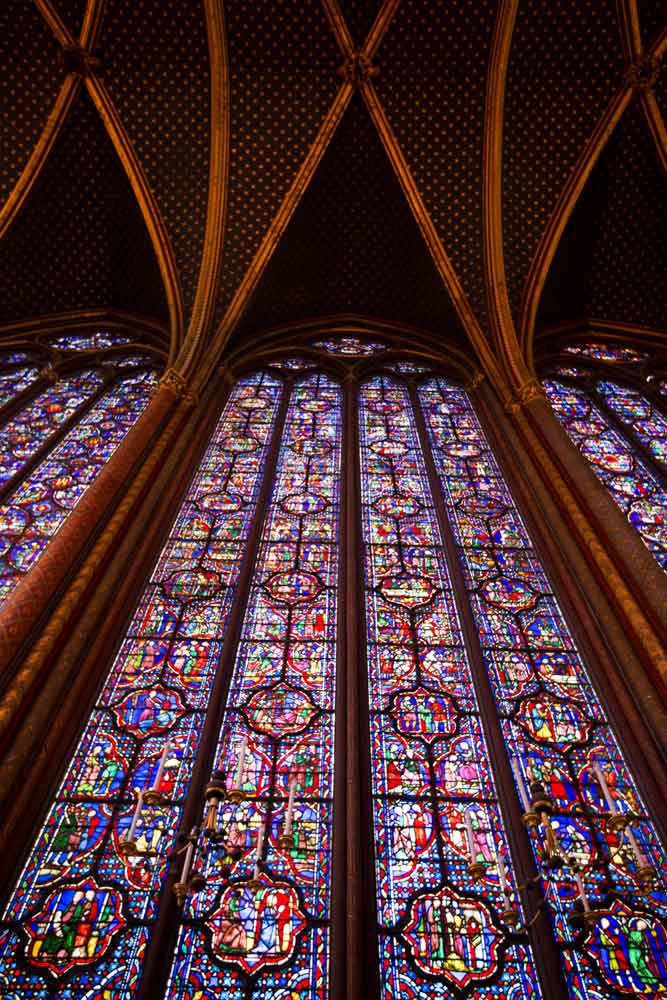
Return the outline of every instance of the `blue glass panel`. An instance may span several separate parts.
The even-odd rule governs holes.
[[[157,383],[153,372],[133,376],[122,381],[98,400],[94,405],[14,492],[9,500],[0,506],[0,602],[4,601],[22,577],[32,566],[114,452],[147,404]]]
[[[637,391],[607,380],[599,380],[594,387],[626,427],[632,430],[653,456],[659,462],[667,469],[667,421],[660,410],[646,397]]]
[[[638,363],[649,356],[644,352],[640,352],[632,348],[617,345],[601,343],[591,343],[583,345],[567,345],[562,349],[569,353],[576,354],[594,359],[608,362],[627,363]]]
[[[36,365],[17,368],[8,372],[0,373],[0,406],[4,406],[35,382],[39,375],[39,369]]]
[[[122,334],[100,331],[89,335],[82,334],[78,335],[69,333],[62,336],[50,338],[49,345],[64,350],[99,350],[131,343],[132,337]]]
[[[366,356],[381,352],[387,349],[386,345],[380,342],[369,340],[365,338],[351,336],[317,340],[312,342],[311,346],[335,355],[344,356]]]
[[[596,474],[604,484],[614,500],[636,529],[663,569],[667,569],[667,490],[637,454],[635,449],[612,427],[605,416],[584,391],[553,380],[544,380],[543,385],[555,413],[573,442],[590,463]]]
[[[3,427],[0,442],[0,485],[4,485],[9,479],[19,473],[24,465],[74,413],[84,403],[103,385],[103,379],[101,371],[89,371],[65,378],[48,388],[36,399],[16,415]]]

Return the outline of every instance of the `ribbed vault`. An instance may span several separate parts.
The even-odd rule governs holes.
[[[665,330],[662,210],[667,170],[667,85],[661,62],[667,38],[665,2],[559,0],[547,10],[538,0],[458,1],[442,5],[410,0],[314,0],[296,5],[234,0],[51,0],[9,0],[1,12],[0,45],[6,70],[0,85],[4,143],[0,176],[0,257],[4,322],[86,308],[128,310],[169,329],[172,364],[189,378],[202,382],[225,352],[267,328],[347,311],[427,329],[446,349],[464,346],[507,396],[529,376],[535,324],[627,321]]]

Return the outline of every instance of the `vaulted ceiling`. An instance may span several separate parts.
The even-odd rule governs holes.
[[[202,377],[227,349],[237,350],[274,327],[344,315],[398,324],[468,353],[500,384],[517,387],[529,376],[533,336],[542,329],[595,320],[667,331],[667,76],[661,65],[667,41],[667,1],[657,0],[364,0],[5,0],[0,9],[2,152],[0,163],[0,330],[6,337],[18,322],[67,312],[134,315],[161,325],[173,365],[186,374]]]

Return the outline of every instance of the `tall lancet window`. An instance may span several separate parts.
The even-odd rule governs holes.
[[[667,405],[660,378],[653,375],[650,356],[632,348],[601,344],[564,347],[570,356],[568,363],[555,365],[543,381],[544,388],[555,413],[573,442],[589,462],[592,468],[663,569],[667,569]]]
[[[338,557],[341,461],[342,392],[336,382],[316,373],[294,384],[285,421],[272,492],[253,573],[245,616],[215,754],[215,774],[231,800],[221,804],[212,796],[201,820],[208,848],[202,870],[206,888],[188,899],[167,995],[173,1000],[187,1000],[204,989],[230,1000],[265,997],[280,990],[286,996],[324,997],[328,993],[331,908]]]
[[[657,1000],[667,981],[665,866],[641,773],[633,776],[596,688],[595,664],[585,665],[576,645],[577,623],[567,621],[469,399],[427,356],[409,357],[383,333],[368,339],[354,332],[295,341],[294,354],[272,349],[258,370],[240,369],[166,541],[92,705],[4,911],[0,937],[0,993],[50,1000],[336,1000],[345,996],[350,927],[364,938],[365,999],[371,1000],[538,1000],[610,1000],[622,995]]]
[[[143,411],[157,385],[154,360],[148,354],[123,350],[130,338],[121,335],[99,334],[91,335],[66,335],[30,344],[27,351],[12,351],[0,356],[0,531],[3,537],[0,552],[0,606],[39,557]]]
[[[530,538],[466,394],[442,379],[425,382],[419,391],[482,652],[520,799],[526,813],[531,842],[571,996],[582,997],[616,996],[619,992],[648,997],[666,977],[664,925],[655,926],[655,913],[667,914],[663,856],[650,820]],[[583,905],[582,922],[572,920],[572,903],[579,901]],[[647,881],[649,871],[662,871],[660,881]],[[645,955],[640,959],[633,942],[641,940]]]
[[[376,884],[382,997],[429,996],[436,981],[443,995],[472,991],[478,996],[502,994],[533,998],[538,987],[530,947],[504,922],[516,915],[510,900],[516,888],[495,783],[425,463],[407,388],[380,376],[359,389],[369,705],[376,855]]]

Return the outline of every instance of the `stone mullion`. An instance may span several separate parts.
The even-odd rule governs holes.
[[[214,765],[220,727],[224,714],[253,577],[262,537],[262,531],[271,502],[280,447],[294,379],[288,376],[273,428],[271,443],[264,467],[263,478],[241,566],[237,585],[214,678],[211,683],[211,692],[197,752],[183,805],[177,836],[187,836],[192,828],[200,823],[204,804],[204,793]],[[163,885],[156,918],[144,963],[136,1000],[155,1000],[164,995],[181,923],[181,914],[173,889],[180,876],[183,857],[172,858]]]
[[[334,879],[331,996],[357,1000],[378,1000],[380,994],[377,931],[373,917],[376,912],[373,822],[366,644],[361,487],[358,409],[358,380],[354,372],[349,372],[344,383],[343,461],[339,588],[336,729],[336,756],[334,814]]]
[[[522,820],[522,814],[494,698],[464,577],[456,542],[443,499],[442,490],[417,392],[412,382],[409,390],[419,440],[421,446],[455,602],[460,619],[468,660],[479,707],[480,719],[485,735],[509,849],[518,884],[526,885],[539,878],[528,834]],[[529,938],[539,976],[544,1000],[559,1000],[568,995],[562,968],[561,957],[548,921],[538,917],[539,901],[528,891],[524,892],[521,901],[525,912]]]

